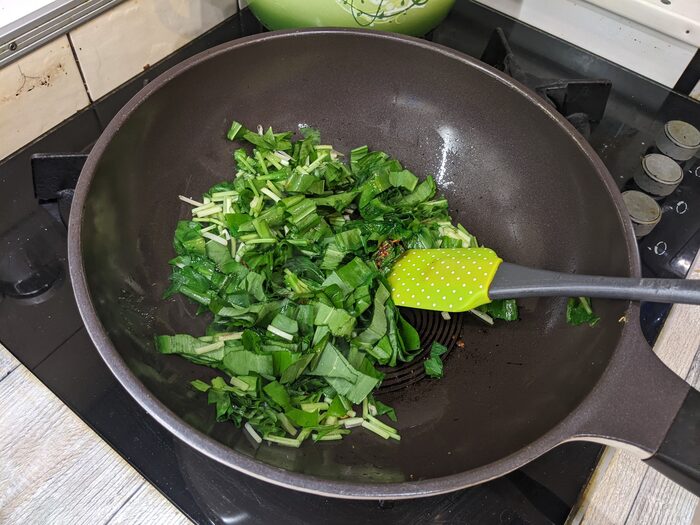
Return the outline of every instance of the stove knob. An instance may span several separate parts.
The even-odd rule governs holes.
[[[673,120],[666,123],[656,137],[656,145],[661,152],[670,157],[678,161],[685,161],[692,158],[700,148],[700,131],[692,125],[686,122],[678,120]]]
[[[622,192],[622,197],[629,214],[636,237],[641,238],[651,232],[661,219],[661,209],[658,203],[651,197],[639,191],[633,190]]]
[[[679,164],[669,157],[656,153],[645,155],[642,160],[642,169],[634,175],[634,180],[638,187],[644,191],[655,196],[662,197],[670,195],[681,182],[683,178],[683,171]]]

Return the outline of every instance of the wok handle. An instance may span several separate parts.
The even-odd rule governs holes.
[[[700,496],[700,393],[665,365],[661,360],[648,346],[638,326],[627,325],[622,336],[623,341],[612,357],[605,372],[594,389],[576,411],[574,418],[576,428],[573,439],[596,442],[624,449],[645,461],[650,466],[694,493]],[[636,320],[639,312],[639,305],[631,305],[627,316]]]
[[[645,462],[650,466],[696,495],[700,495],[700,392],[691,388],[658,450]]]
[[[557,272],[526,267],[504,262],[500,266],[489,288],[490,299],[514,298],[534,296],[542,297],[555,296],[577,297],[582,296],[598,298],[621,299],[667,303],[677,303],[700,304],[700,280],[681,279],[637,278],[596,276]]]

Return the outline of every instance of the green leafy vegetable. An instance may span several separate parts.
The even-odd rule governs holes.
[[[496,300],[481,306],[477,309],[491,317],[508,321],[514,321],[518,319],[518,308],[515,300],[511,299],[502,299],[500,300]]]
[[[433,342],[431,348],[429,357],[424,362],[424,368],[427,375],[432,378],[439,378],[443,377],[443,364],[441,356],[448,351],[447,347],[437,342]]]
[[[570,298],[567,300],[566,319],[569,324],[574,325],[589,324],[589,326],[594,326],[600,319],[593,311],[589,299],[585,297],[579,297],[577,298]]]
[[[371,399],[370,401],[376,406],[377,415],[387,415],[391,421],[397,422],[397,417],[394,409],[378,400]]]
[[[191,383],[215,407],[217,420],[244,426],[254,441],[296,447],[309,437],[318,442],[340,440],[358,425],[385,439],[400,440],[398,430],[377,418],[383,415],[396,422],[396,411],[371,396],[385,376],[377,367],[392,367],[415,358],[421,347],[419,335],[394,304],[385,276],[406,249],[477,246],[476,238],[450,219],[446,200],[436,195],[436,182],[429,176],[422,181],[388,154],[361,146],[350,151],[347,164],[332,146],[322,144],[318,130],[302,127],[298,141],[291,132],[276,133],[271,129],[248,130],[242,123],[233,122],[226,137],[248,143],[252,149],[238,148],[233,153],[236,177],[213,186],[199,198],[179,197],[191,207],[189,219],[178,222],[172,242],[176,255],[170,262],[172,272],[165,299],[179,293],[199,305],[198,313],[213,316],[205,335],[163,335],[156,337],[156,349],[215,369],[221,374],[208,382],[196,380]],[[511,320],[518,318],[515,301],[497,301],[485,306],[482,315]],[[435,342],[425,366],[430,377],[442,377],[442,356],[448,349]]]

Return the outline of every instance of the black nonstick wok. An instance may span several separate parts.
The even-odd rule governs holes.
[[[208,321],[194,316],[195,308],[183,299],[161,300],[168,281],[174,225],[189,212],[176,195],[199,195],[216,181],[233,177],[232,145],[224,136],[232,118],[253,127],[259,123],[281,131],[306,123],[321,129],[323,140],[345,151],[362,144],[389,152],[420,176],[433,173],[456,218],[508,261],[551,270],[615,276],[639,276],[640,266],[635,239],[617,188],[599,158],[570,125],[533,93],[497,71],[462,54],[424,41],[378,32],[318,29],[266,34],[225,44],[185,61],[150,83],[116,115],[92,150],[77,185],[69,231],[70,270],[80,311],[95,345],[118,380],[143,407],[181,440],[224,464],[270,482],[313,493],[350,498],[407,498],[448,492],[504,475],[565,441],[583,439],[624,447],[693,491],[700,493],[700,395],[663,365],[640,335],[638,303],[596,300],[595,307],[602,320],[594,327],[566,325],[563,299],[521,299],[521,321],[487,327],[466,314],[447,321],[426,312],[407,312],[427,342],[435,338],[454,347],[446,359],[444,379],[419,381],[420,361],[388,376],[379,399],[396,407],[402,441],[384,441],[361,429],[339,443],[305,444],[299,449],[263,445],[257,448],[231,423],[215,423],[213,409],[188,383],[195,378],[207,378],[211,371],[153,350],[154,333],[201,332]]]

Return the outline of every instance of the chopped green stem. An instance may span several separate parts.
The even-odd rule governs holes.
[[[363,420],[361,426],[385,439],[389,439],[392,434],[388,432],[366,420]]]
[[[392,427],[384,423],[373,416],[369,414],[366,420],[370,423],[380,428],[389,433],[398,434],[398,432]]]
[[[265,435],[264,438],[267,441],[279,444],[285,446],[296,448],[300,447],[302,441],[297,438],[297,439],[288,438],[274,435]]]
[[[592,309],[589,302],[589,299],[585,297],[580,297],[577,299],[579,299],[584,309],[589,315],[593,313]]]
[[[494,325],[494,321],[493,318],[489,315],[477,309],[473,309],[468,311],[485,322],[490,325]]]
[[[202,206],[203,206],[203,203],[197,201],[179,194],[178,198],[182,201],[197,207]]]
[[[223,348],[225,342],[216,342],[214,343],[197,348],[193,351],[198,355],[201,355]]]
[[[364,421],[365,421],[363,418],[359,417],[352,417],[345,419],[341,420],[341,422],[345,428],[352,428],[357,426],[361,426]]]
[[[327,434],[316,438],[316,441],[327,441],[342,440],[343,438],[344,437],[340,434],[330,433]]]
[[[253,439],[258,444],[262,443],[262,439],[260,436],[250,424],[249,422],[246,422],[244,426],[244,427],[249,434]]]

